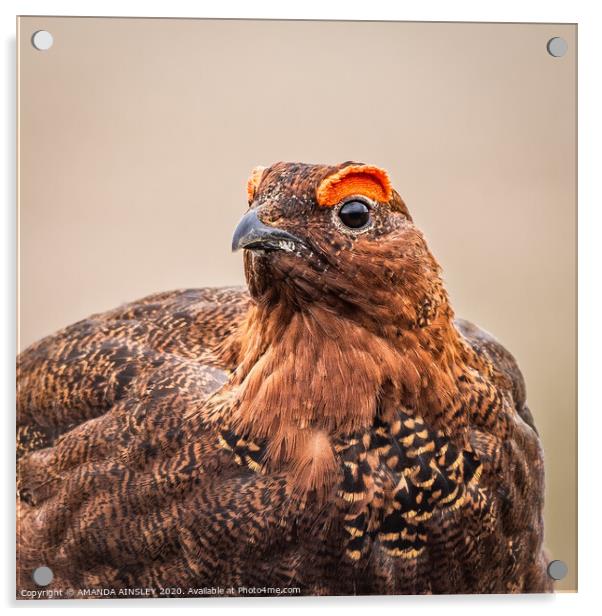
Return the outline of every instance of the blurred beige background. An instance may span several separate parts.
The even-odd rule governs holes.
[[[245,183],[252,166],[283,160],[332,163],[353,159],[386,167],[441,264],[457,313],[494,333],[517,357],[526,377],[530,404],[544,442],[547,469],[546,542],[552,557],[568,562],[569,574],[556,588],[576,589],[576,25],[305,22],[23,17],[19,19],[20,347],[90,314],[162,289],[243,283],[241,256],[230,252],[231,233],[246,207]],[[47,52],[35,51],[29,40],[39,28],[51,31],[55,45]],[[546,52],[546,41],[558,35],[568,40],[568,55],[555,59]]]

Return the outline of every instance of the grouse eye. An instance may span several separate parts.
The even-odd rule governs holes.
[[[352,229],[359,229],[366,226],[370,220],[370,209],[364,202],[357,200],[350,200],[341,206],[338,212],[338,216],[344,225]]]

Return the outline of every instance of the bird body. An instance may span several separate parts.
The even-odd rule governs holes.
[[[184,290],[158,294],[82,321],[29,347],[18,359],[18,588],[34,587],[30,572],[42,563],[53,569],[53,588],[151,588],[158,597],[164,588],[179,587],[185,595],[200,587],[226,587],[243,596],[250,587],[297,588],[301,594],[362,594],[540,592],[551,590],[543,546],[543,461],[540,443],[526,402],[524,381],[513,357],[489,334],[453,315],[436,262],[384,170],[348,162],[335,167],[280,163],[253,172],[248,187],[250,208],[235,232],[233,248],[243,248],[248,288]]]

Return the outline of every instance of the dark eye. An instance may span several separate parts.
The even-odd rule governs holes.
[[[352,229],[358,229],[367,225],[370,220],[370,210],[366,204],[358,200],[351,200],[342,205],[338,212],[338,216],[344,225]]]

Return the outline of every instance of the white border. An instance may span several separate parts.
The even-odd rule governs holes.
[[[600,84],[601,12],[596,1],[555,1],[499,0],[495,3],[476,0],[432,0],[428,2],[397,2],[382,0],[336,2],[325,0],[304,0],[290,5],[283,1],[249,0],[221,2],[171,0],[135,2],[131,0],[77,1],[3,1],[0,6],[2,18],[3,71],[1,105],[5,139],[0,151],[2,182],[5,192],[1,221],[2,267],[0,271],[3,290],[1,363],[4,426],[2,530],[6,539],[0,561],[2,585],[0,599],[5,605],[32,611],[43,605],[13,601],[14,583],[14,461],[13,456],[15,320],[15,144],[14,62],[15,15],[49,14],[54,15],[323,19],[363,19],[445,21],[564,22],[579,23],[579,368],[579,486],[579,593],[542,597],[535,596],[338,598],[218,600],[194,601],[171,600],[151,601],[89,601],[84,608],[134,612],[150,609],[192,609],[223,612],[233,610],[262,614],[270,610],[302,612],[309,609],[323,612],[341,608],[351,613],[364,614],[373,608],[391,611],[412,610],[421,614],[459,612],[483,615],[545,610],[546,614],[566,614],[567,610],[598,611],[597,576],[601,568],[599,519],[602,513],[600,449],[602,445],[602,407],[597,389],[602,355],[600,300],[602,245],[600,218],[602,199],[599,178],[602,174],[600,153],[602,100]],[[82,601],[45,603],[44,609],[82,608]]]

